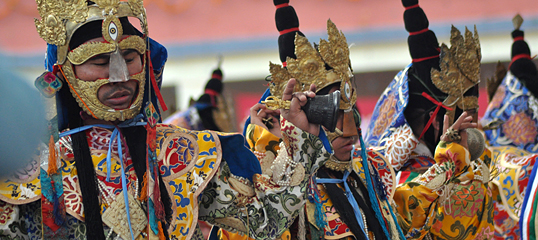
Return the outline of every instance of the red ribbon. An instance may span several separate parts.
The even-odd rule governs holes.
[[[440,55],[435,55],[433,56],[421,58],[412,59],[412,62],[415,63],[420,62],[431,59],[438,58],[439,56]]]
[[[417,35],[428,31],[429,29],[430,28],[426,28],[415,32],[410,32],[409,35]]]
[[[532,59],[529,54],[523,53],[524,54],[519,54],[514,56],[512,59],[512,60],[509,65],[508,69],[510,69],[510,68],[512,64],[513,63],[517,60],[522,59],[527,59],[531,60]]]
[[[147,52],[149,64],[149,68],[150,73],[149,73],[151,80],[152,85],[154,89],[156,95],[163,110],[164,111],[168,110],[161,93],[156,81],[154,73],[150,55],[150,51],[148,50]]]
[[[216,91],[212,89],[205,89],[204,93],[210,95],[211,97],[210,96],[212,106],[216,107],[216,104],[215,97],[219,95],[220,94]]]
[[[408,10],[414,8],[418,8],[419,6],[419,4],[415,4],[417,5],[413,5],[411,6],[405,7],[405,10]]]
[[[275,4],[276,9],[277,9],[289,6],[289,3],[284,3],[276,5]]]
[[[283,34],[289,33],[295,31],[299,31],[299,28],[297,27],[293,28],[291,28],[280,31],[279,30],[280,35],[285,35]]]
[[[423,136],[432,123],[441,107],[445,108],[446,110],[450,111],[453,109],[444,105],[443,104],[443,103],[436,100],[425,92],[422,92],[422,96],[424,97],[436,105],[438,105],[437,106],[433,113],[428,122],[424,128],[418,140],[420,141],[420,140]]]
[[[220,94],[216,91],[212,89],[205,89],[204,93],[212,96],[216,96]]]
[[[287,65],[287,62],[283,62],[282,65],[284,67],[288,66]]]
[[[525,40],[524,39],[524,37],[523,36],[519,36],[514,38],[513,39],[514,42],[522,40],[521,41]]]
[[[420,58],[414,58],[412,59],[412,63],[422,62],[423,61],[431,59],[437,58],[440,56],[438,55],[434,55],[432,56]],[[440,53],[440,48],[435,49]]]
[[[214,79],[222,80],[222,75],[215,73],[213,73],[211,78]]]

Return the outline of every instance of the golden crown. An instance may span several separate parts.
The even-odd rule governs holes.
[[[137,17],[141,23],[142,31],[147,35],[147,25],[145,12],[142,0],[128,0],[128,2],[117,0],[91,0],[95,4],[88,6],[87,0],[36,0],[38,11],[42,19],[41,20],[35,19],[35,24],[40,37],[50,44],[57,45],[58,64],[64,64],[67,55],[69,42],[74,32],[81,26],[87,22],[97,20],[102,20],[113,17]]]
[[[276,98],[280,99],[287,83],[290,78],[294,78],[298,81],[293,92],[299,92],[308,90],[311,84],[315,84],[318,91],[334,83],[341,82],[342,99],[340,109],[350,109],[356,100],[356,95],[351,84],[352,72],[347,41],[343,33],[337,29],[336,25],[329,19],[327,23],[328,41],[321,39],[317,50],[306,37],[296,34],[295,39],[295,53],[298,59],[287,58],[287,67],[285,68],[277,64],[270,63],[270,69],[272,82],[269,87],[274,100]],[[326,66],[330,67],[328,70]]]
[[[437,88],[448,95],[443,104],[454,109],[446,113],[450,118],[450,122],[454,122],[455,107],[458,106],[462,109],[466,110],[478,107],[478,98],[474,96],[463,97],[464,93],[480,82],[480,69],[481,51],[478,33],[475,25],[474,30],[474,36],[466,27],[465,38],[463,37],[458,29],[452,26],[450,39],[451,47],[449,48],[444,44],[441,45],[440,63],[440,71],[433,69],[431,71],[431,79]]]

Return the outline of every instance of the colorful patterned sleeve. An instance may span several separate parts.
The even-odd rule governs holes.
[[[470,161],[470,153],[459,144],[441,142],[436,149],[435,158],[436,164],[414,180],[397,187],[394,197],[394,202],[399,215],[397,220],[408,239],[423,239],[427,234],[444,239],[491,239],[493,233],[492,224],[492,204],[491,193],[488,189],[487,184],[489,177],[482,178],[482,176],[489,176],[489,171],[485,174],[484,169],[488,169],[483,162],[489,162],[489,150],[485,152],[478,160]]]
[[[278,180],[274,181],[275,177],[270,177],[263,174],[255,174],[251,183],[248,179],[233,175],[229,165],[224,161],[204,192],[200,204],[200,219],[207,221],[230,232],[238,232],[256,239],[274,239],[280,237],[292,224],[300,209],[305,203],[307,186],[310,175],[318,169],[319,165],[330,157],[324,150],[319,138],[297,128],[292,124],[283,119],[281,125],[284,142],[275,163],[281,171]]]
[[[282,140],[264,128],[255,124],[249,124],[247,128],[246,135],[245,137],[252,151],[256,154],[263,154],[269,151],[275,155],[279,149],[279,144]]]

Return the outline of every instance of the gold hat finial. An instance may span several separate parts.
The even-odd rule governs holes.
[[[443,92],[449,95],[443,103],[446,106],[452,107],[454,110],[446,112],[453,123],[456,106],[464,106],[468,109],[472,107],[478,107],[473,102],[477,101],[476,97],[467,97],[463,98],[463,94],[474,86],[480,82],[480,69],[481,51],[478,33],[475,25],[474,34],[466,28],[465,33],[465,39],[458,29],[452,26],[451,35],[451,46],[449,49],[444,43],[441,45],[440,64],[440,71],[433,69],[431,71],[431,78],[436,87]]]
[[[286,59],[287,67],[285,68],[277,64],[270,63],[271,81],[269,88],[273,96],[272,101],[276,98],[281,98],[284,89],[287,83],[290,78],[295,78],[298,83],[293,91],[298,92],[308,90],[311,84],[315,84],[318,91],[334,83],[342,82],[341,87],[343,101],[340,106],[341,109],[350,109],[356,100],[356,93],[352,90],[351,83],[352,71],[349,56],[349,49],[346,38],[342,32],[338,30],[335,24],[329,19],[327,23],[328,41],[322,39],[317,50],[306,37],[296,34],[295,39],[295,53],[297,60],[289,57]],[[326,65],[330,67],[328,70]]]
[[[41,19],[34,19],[37,31],[41,38],[50,44],[58,46],[57,54],[59,64],[63,64],[67,56],[69,42],[73,34],[79,27],[87,22],[97,20],[102,20],[123,17],[135,17],[140,20],[143,33],[147,36],[147,25],[144,7],[143,6],[143,0],[130,0],[126,1],[116,0],[91,0],[96,4],[88,5],[88,0],[36,0],[37,8]]]
[[[513,25],[515,30],[519,30],[524,20],[523,19],[520,14],[517,14],[512,20]]]
[[[38,11],[42,19],[41,20],[35,19],[34,20],[38,33],[42,39],[44,39],[47,43],[60,46],[66,44],[66,37],[67,39],[65,21],[73,21],[79,23],[85,21],[88,15],[87,13],[88,9],[86,0],[69,0],[65,1],[57,0],[36,0]]]

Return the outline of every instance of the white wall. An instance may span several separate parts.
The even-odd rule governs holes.
[[[205,85],[217,63],[217,56],[200,56],[182,60],[169,59],[167,63],[163,77],[163,85],[175,85],[177,90],[177,106],[183,110],[187,105],[190,97],[196,98],[202,94]],[[354,45],[350,41],[350,55],[353,66],[354,72],[364,72],[390,70],[396,70],[404,67],[411,62],[406,41],[387,43]],[[277,49],[273,51],[228,55],[224,56],[222,67],[224,75],[224,81],[242,81],[254,79],[262,79],[269,75],[269,61],[280,64]],[[509,34],[501,35],[485,35],[480,37],[482,52],[482,62],[487,63],[501,61],[509,61],[512,41]],[[532,32],[526,31],[525,38],[531,49],[532,54],[538,53],[538,32]],[[445,42],[449,46],[449,37],[438,39],[440,43]]]

